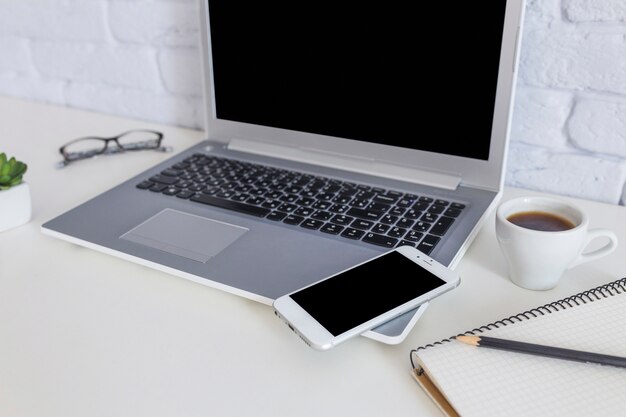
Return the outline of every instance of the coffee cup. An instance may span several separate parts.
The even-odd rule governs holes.
[[[574,204],[553,198],[531,196],[512,199],[501,204],[496,211],[496,236],[509,268],[510,279],[518,286],[534,290],[547,290],[555,287],[565,271],[583,263],[598,259],[614,251],[617,245],[617,236],[612,231],[605,229],[588,229],[588,215]],[[591,241],[598,238],[609,240],[600,248],[587,252],[585,250]]]

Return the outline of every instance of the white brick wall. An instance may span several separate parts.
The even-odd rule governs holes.
[[[6,57],[0,60],[0,94],[5,94],[147,120],[201,129],[203,119],[197,0],[0,0],[0,56]]]
[[[526,25],[524,31],[518,85],[507,174],[507,184],[613,203],[625,203],[624,185],[626,180],[626,2],[619,0],[528,0]]]
[[[195,128],[202,128],[202,96],[197,5],[196,0],[0,0],[0,88],[0,93],[142,119]],[[527,0],[527,16],[523,39],[518,87],[507,173],[507,184],[613,203],[625,203],[626,161],[626,0]]]

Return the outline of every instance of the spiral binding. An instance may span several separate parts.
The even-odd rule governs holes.
[[[410,360],[413,367],[420,375],[424,371],[417,368],[414,363],[413,359],[413,355],[419,351],[456,340],[456,336],[467,335],[474,335],[481,334],[486,331],[498,328],[540,316],[552,313],[579,305],[584,304],[626,292],[626,277],[607,284],[585,291],[569,297],[537,307],[474,329],[470,331],[429,344],[415,348],[410,351]]]

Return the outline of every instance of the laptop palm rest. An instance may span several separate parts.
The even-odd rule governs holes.
[[[171,209],[165,209],[135,227],[119,238],[126,240],[187,258],[196,261],[205,263],[246,233],[250,229]]]

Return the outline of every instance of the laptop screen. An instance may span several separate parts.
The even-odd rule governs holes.
[[[488,160],[506,4],[506,0],[475,2],[422,2],[417,5],[399,2],[314,1],[241,2],[230,1],[209,1],[215,111],[218,119],[318,134],[484,160]]]

